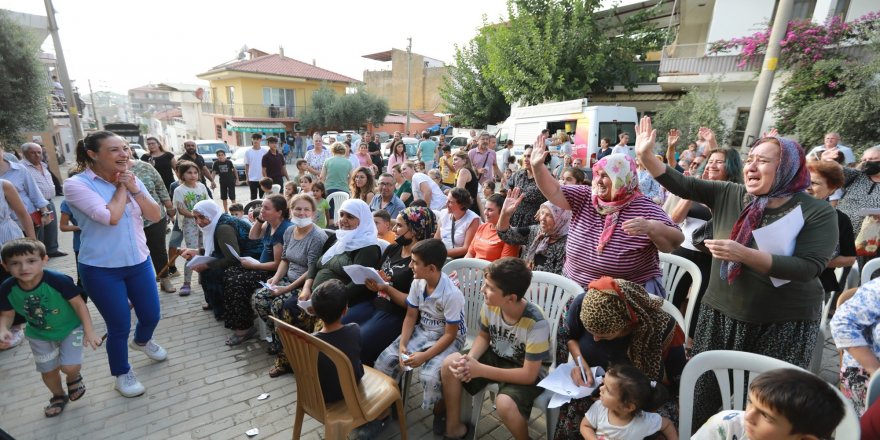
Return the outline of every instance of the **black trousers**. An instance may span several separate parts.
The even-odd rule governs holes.
[[[264,192],[257,181],[248,181],[248,185],[250,190],[250,200],[255,200],[264,196]]]
[[[157,273],[167,264],[168,260],[166,237],[167,219],[164,218],[158,222],[144,228],[144,232],[146,237],[146,241],[150,254],[154,268]],[[168,276],[168,272],[165,272],[163,278]]]

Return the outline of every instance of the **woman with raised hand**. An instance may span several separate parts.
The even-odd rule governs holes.
[[[525,227],[511,227],[509,220],[524,197],[518,188],[514,188],[504,200],[497,223],[498,236],[506,243],[514,245],[525,246],[523,258],[528,266],[533,270],[541,271],[563,275],[563,267],[565,260],[565,251],[572,212],[558,207],[549,202],[545,202],[539,209],[537,214],[538,224]]]
[[[818,333],[823,291],[818,278],[827,265],[838,240],[836,214],[828,203],[813,198],[804,192],[810,181],[803,150],[795,141],[777,136],[760,138],[751,148],[744,171],[744,184],[704,180],[684,176],[656,158],[653,153],[656,134],[649,117],[644,117],[637,129],[637,153],[645,167],[667,190],[683,198],[707,205],[713,212],[713,240],[704,240],[713,257],[709,285],[700,308],[693,350],[694,354],[712,350],[736,350],[766,355],[806,368],[810,361]],[[705,376],[697,383],[694,426],[699,426],[714,413],[722,400],[714,377]],[[784,218],[786,223],[774,236],[773,240],[791,242],[791,255],[761,250],[753,235],[756,230],[773,225]]]
[[[534,161],[530,161],[536,150],[527,145],[523,153],[524,167],[514,173],[507,183],[509,188],[519,188],[523,195],[523,199],[517,210],[510,219],[511,225],[515,227],[523,227],[533,225],[537,223],[537,219],[536,215],[541,205],[548,200],[539,187],[536,176],[534,175],[536,167]],[[556,183],[556,177],[552,175],[542,161],[538,166],[548,171],[546,172]],[[546,147],[542,146],[541,149],[546,151]]]

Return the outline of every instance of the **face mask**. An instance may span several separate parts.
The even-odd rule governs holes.
[[[406,246],[410,245],[413,241],[413,238],[406,238],[405,233],[404,235],[398,236],[395,240],[396,244],[400,245],[401,246]]]
[[[873,161],[871,162],[865,162],[864,165],[863,170],[866,175],[871,176],[877,175],[880,171],[880,161]]]
[[[313,222],[312,218],[307,217],[305,218],[298,218],[294,217],[291,221],[296,227],[303,228],[308,226],[312,224]]]

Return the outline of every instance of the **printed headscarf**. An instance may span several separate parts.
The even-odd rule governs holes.
[[[555,242],[568,234],[570,221],[573,213],[569,210],[565,210],[555,205],[552,202],[548,201],[541,204],[536,217],[537,218],[543,210],[547,210],[553,216],[555,223],[554,229],[549,233],[545,233],[543,229],[539,229],[540,232],[536,235],[535,240],[529,248],[526,255],[525,261],[530,268],[534,269],[534,260],[536,255],[543,255],[549,245]]]
[[[199,227],[202,232],[203,237],[204,255],[209,256],[213,254],[214,248],[214,235],[219,219],[223,213],[219,205],[212,200],[202,200],[195,204],[193,208],[193,212],[197,212],[211,221],[206,227]]]
[[[780,162],[776,170],[775,179],[768,193],[754,197],[745,207],[731,230],[730,239],[745,246],[749,247],[753,239],[752,232],[761,225],[765,209],[770,199],[786,197],[806,190],[810,183],[810,174],[805,164],[805,153],[801,146],[793,140],[781,137],[773,137],[780,145]],[[722,261],[720,267],[720,276],[730,284],[741,274],[742,266],[740,262]],[[762,140],[757,140],[752,148],[760,145]]]
[[[671,340],[674,332],[666,332],[672,317],[662,310],[662,298],[649,296],[643,286],[621,279],[613,279],[609,277],[603,277],[590,283],[581,306],[580,319],[584,327],[591,333],[605,335],[612,334],[628,328],[632,329],[631,341],[627,354],[632,364],[654,380],[662,380],[662,353]]]
[[[606,156],[593,165],[592,169],[594,177],[592,187],[592,205],[599,214],[605,217],[604,224],[597,247],[597,252],[601,253],[613,234],[618,222],[619,212],[623,209],[639,194],[638,187],[637,167],[635,161],[627,154],[618,153]],[[597,190],[600,170],[605,171],[613,183],[610,189],[611,201],[605,201],[598,197]]]
[[[414,242],[425,240],[433,237],[437,229],[437,220],[435,215],[432,210],[424,207],[417,207],[409,207],[403,210],[401,214],[408,228],[414,234]]]
[[[377,229],[373,220],[371,211],[366,203],[359,199],[348,199],[340,206],[340,211],[348,213],[359,219],[359,226],[353,230],[345,230],[339,229],[335,231],[336,241],[324,254],[321,258],[321,263],[325,264],[335,256],[345,252],[360,249],[372,245],[378,246],[378,242]]]

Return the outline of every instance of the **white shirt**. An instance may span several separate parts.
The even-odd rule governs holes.
[[[662,419],[659,414],[642,411],[627,424],[623,426],[617,426],[610,423],[608,416],[608,410],[600,401],[596,401],[590,408],[586,414],[585,417],[593,428],[600,439],[618,440],[641,439],[660,431],[662,424]]]
[[[851,148],[843,145],[837,145],[837,149],[844,154],[846,165],[849,165],[858,162]],[[825,150],[824,144],[814,148],[808,153],[818,159],[821,159],[821,155]]]
[[[745,424],[744,411],[738,410],[726,410],[718,413],[711,417],[691,438],[695,440],[748,440],[745,430]]]
[[[635,159],[635,152],[634,148],[627,145],[619,145],[619,144],[614,146],[612,150],[612,154],[628,154],[631,158]]]
[[[406,302],[409,307],[418,308],[420,317],[418,325],[425,331],[434,335],[438,338],[443,335],[447,324],[459,324],[457,339],[463,340],[466,335],[466,328],[464,312],[464,297],[460,291],[445,274],[441,274],[438,284],[430,295],[426,296],[427,282],[423,279],[414,279],[407,297]]]
[[[440,237],[447,249],[463,246],[468,228],[474,220],[478,220],[479,224],[479,217],[472,210],[467,209],[461,219],[455,220],[455,226],[454,237],[452,229],[453,218],[446,208],[441,213],[439,217]]]
[[[357,154],[351,153],[350,152],[348,159],[349,161],[352,165],[352,173],[360,167],[360,161],[356,155]]]
[[[264,155],[270,150],[265,147],[261,147],[260,149],[256,150],[251,147],[247,151],[245,155],[244,162],[248,169],[247,177],[248,181],[258,182],[263,178],[262,171],[262,160]]]
[[[443,210],[447,202],[447,198],[437,184],[427,175],[423,173],[414,173],[411,183],[413,198],[415,200],[420,200],[425,198],[421,188],[421,183],[426,182],[430,185],[431,193],[431,202],[429,208],[436,211]]]

